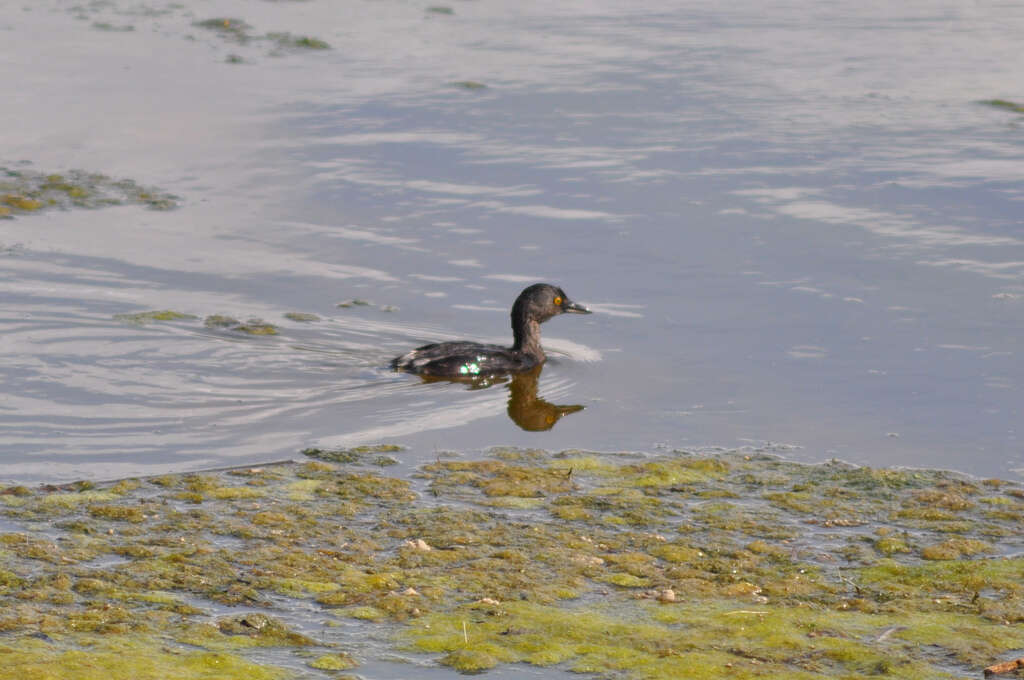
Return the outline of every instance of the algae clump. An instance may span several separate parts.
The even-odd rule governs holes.
[[[16,214],[31,213],[50,208],[66,209],[75,208],[98,208],[115,205],[142,205],[155,210],[170,210],[178,206],[178,197],[153,188],[143,187],[129,179],[115,180],[105,175],[73,169],[65,174],[45,173],[31,170],[0,167],[0,216],[10,217]]]
[[[381,467],[398,463],[395,459],[384,456],[369,457],[373,454],[379,454],[403,451],[405,447],[392,444],[377,444],[375,445],[363,445],[349,448],[329,449],[314,447],[303,449],[300,453],[308,457],[330,462],[347,464],[360,463],[368,460]]]
[[[981,103],[991,107],[1002,109],[1017,113],[1024,113],[1024,105],[1011,101],[1000,99],[983,100]]]
[[[116,314],[113,318],[118,321],[138,325],[142,325],[156,321],[170,321],[192,319],[196,319],[196,316],[171,310],[156,310],[143,312]]]
[[[358,667],[358,662],[349,655],[345,653],[340,653],[336,654],[324,655],[315,659],[307,664],[311,667],[319,670],[338,671],[349,670]]]
[[[296,312],[288,312],[283,315],[290,320],[300,322],[312,322],[319,321],[322,319],[318,315],[310,313]]]
[[[251,335],[274,335],[278,334],[278,330],[276,326],[257,318],[252,318],[244,323],[233,317],[219,314],[208,315],[204,320],[204,326],[213,329],[225,329],[237,332],[245,333]]]
[[[478,672],[504,664],[561,665],[574,672],[641,680],[664,677],[937,678],[971,675],[1024,645],[1024,520],[1012,511],[1021,485],[980,483],[947,472],[875,470],[839,464],[799,465],[751,449],[710,455],[675,452],[655,456],[495,448],[483,459],[442,459],[423,466],[411,479],[392,478],[369,466],[398,445],[381,444],[341,449],[306,449],[307,462],[49,488],[9,487],[0,493],[2,519],[13,528],[0,536],[0,652],[16,677],[57,677],[67,667],[83,678],[280,678],[350,670],[352,643],[381,630],[403,650],[432,655],[435,661],[460,672]],[[955,519],[928,519],[919,510],[931,507]]]
[[[244,44],[250,41],[252,37],[249,33],[251,26],[240,19],[234,18],[212,18],[205,20],[195,22],[194,26],[212,31],[227,40],[238,43]]]
[[[276,44],[278,48],[291,49],[326,50],[330,49],[330,45],[325,41],[315,38],[307,36],[295,36],[289,33],[283,32],[274,32],[266,34],[266,38]]]
[[[275,326],[260,319],[253,318],[244,323],[231,327],[231,330],[244,333],[251,335],[275,335],[279,333]]]

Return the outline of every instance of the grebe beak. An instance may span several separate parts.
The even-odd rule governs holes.
[[[567,300],[566,300],[561,307],[563,312],[573,313],[588,314],[593,313],[588,308],[580,304]]]

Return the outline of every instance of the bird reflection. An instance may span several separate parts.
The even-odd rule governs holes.
[[[522,429],[528,431],[548,431],[564,416],[583,410],[583,405],[563,405],[553,404],[538,396],[538,381],[544,365],[537,365],[531,370],[509,376],[483,376],[472,378],[436,378],[423,376],[424,382],[455,382],[466,384],[469,390],[485,389],[497,384],[507,384],[509,391],[507,410],[510,419]]]
[[[539,365],[529,371],[514,375],[509,386],[510,393],[507,410],[508,415],[521,429],[529,431],[548,431],[565,415],[583,410],[583,405],[561,405],[553,404],[538,396],[538,382],[543,366]]]

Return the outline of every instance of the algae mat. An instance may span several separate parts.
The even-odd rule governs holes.
[[[792,464],[758,451],[650,456],[498,448],[481,460],[443,455],[408,481],[383,474],[380,454],[396,447],[304,452],[327,459],[246,469],[48,488],[3,487],[0,544],[0,657],[7,671],[21,678],[231,678],[339,677],[373,654],[444,664],[467,673],[515,662],[620,678],[886,677],[911,678],[973,677],[991,663],[1019,656],[1024,644],[1024,488],[1008,482],[971,479],[947,472],[858,468],[835,462],[816,466]],[[376,652],[351,643],[359,637],[384,638]]]

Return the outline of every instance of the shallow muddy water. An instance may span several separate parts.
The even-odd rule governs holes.
[[[1020,478],[1023,469],[1021,340],[1024,309],[1024,115],[986,100],[1021,101],[1023,9],[1017,4],[835,3],[730,4],[457,2],[432,12],[430,3],[378,2],[80,4],[50,1],[17,8],[0,18],[0,65],[6,92],[0,111],[0,166],[14,172],[63,173],[76,168],[135,181],[181,197],[177,210],[152,211],[141,205],[19,214],[0,222],[0,479],[29,481],[110,478],[293,458],[302,447],[398,443],[409,466],[434,458],[439,449],[474,450],[496,445],[648,451],[771,443],[798,460],[950,468],[978,475]],[[553,281],[596,313],[553,319],[542,328],[551,359],[537,379],[478,388],[391,373],[386,362],[409,348],[442,338],[508,342],[508,310],[519,289],[535,281]],[[255,335],[203,323],[212,314],[275,324],[277,335]],[[135,323],[129,314],[166,309],[196,317]]]

